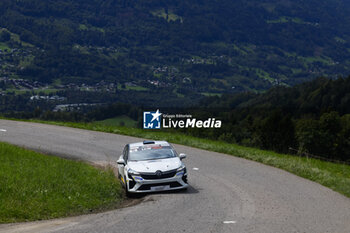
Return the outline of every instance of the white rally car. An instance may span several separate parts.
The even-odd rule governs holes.
[[[187,180],[187,171],[182,159],[186,158],[186,154],[177,154],[173,147],[167,141],[142,141],[144,142],[133,143],[126,145],[123,151],[123,153],[117,161],[118,167],[118,176],[122,183],[125,189],[127,194],[132,193],[152,192],[179,189],[185,189],[188,187]]]

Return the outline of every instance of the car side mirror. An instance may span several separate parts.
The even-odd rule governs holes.
[[[123,158],[119,158],[117,161],[117,164],[120,165],[125,165],[125,160]]]
[[[184,159],[188,156],[186,154],[182,153],[180,153],[179,156],[180,160]]]

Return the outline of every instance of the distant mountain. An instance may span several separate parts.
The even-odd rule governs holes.
[[[130,82],[135,91],[156,91],[160,88],[166,88],[172,93],[180,98],[195,93],[205,95],[238,92],[245,90],[265,90],[275,85],[291,85],[320,76],[347,76],[350,72],[350,2],[345,0],[194,0],[60,0],[0,0],[0,7],[0,77],[21,78],[39,81],[43,83],[61,83],[94,84],[103,80],[120,86]]]

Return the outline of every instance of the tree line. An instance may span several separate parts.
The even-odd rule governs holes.
[[[293,87],[276,87],[262,94],[244,93],[233,95],[227,95],[220,97],[212,97],[204,100],[200,103],[206,107],[205,111],[215,115],[216,108],[223,121],[223,128],[217,131],[207,132],[208,137],[255,147],[286,153],[293,153],[289,148],[293,148],[300,152],[306,152],[330,159],[343,160],[350,160],[350,77],[334,79],[321,78]],[[205,132],[194,131],[197,136]]]

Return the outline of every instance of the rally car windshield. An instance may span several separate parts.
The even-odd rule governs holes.
[[[163,159],[176,157],[176,153],[172,148],[171,146],[170,146],[151,145],[153,146],[142,146],[131,148],[130,147],[129,156],[128,160],[133,161],[152,160],[159,159]]]

